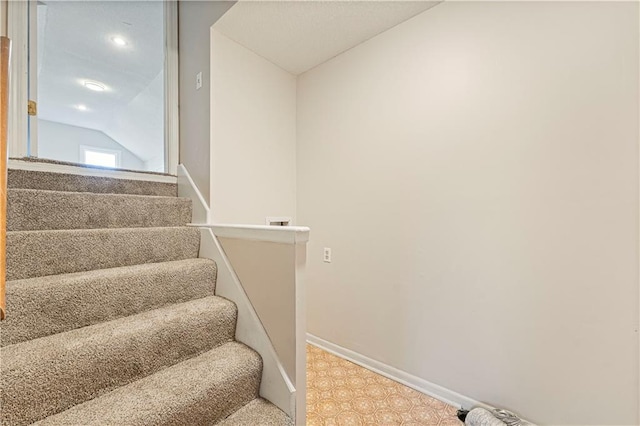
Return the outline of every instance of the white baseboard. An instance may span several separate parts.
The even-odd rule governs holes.
[[[489,408],[488,406],[468,397],[425,380],[373,359],[320,338],[311,334],[307,333],[307,342],[324,350],[384,376],[443,402],[458,408],[469,409],[479,406]]]
[[[183,164],[179,164],[177,170],[178,196],[192,199],[192,223],[203,224],[209,223],[210,213],[209,207],[186,168]]]
[[[290,380],[259,318],[243,288],[241,283],[218,241],[212,232],[210,228],[201,228],[201,234],[200,257],[211,259],[217,263],[217,277],[215,294],[230,300],[236,304],[237,312],[237,319],[235,336],[236,340],[247,345],[260,354],[263,362],[262,377],[260,388],[260,394],[293,418],[296,412],[295,407],[296,388]]]
[[[273,403],[292,418],[296,416],[296,397],[298,393],[286,373],[260,320],[244,290],[241,283],[218,241],[210,227],[193,224],[201,229],[201,239],[199,256],[215,260],[218,267],[217,274],[216,295],[221,296],[234,302],[237,308],[236,340],[245,344],[259,353],[263,361],[262,378],[260,388],[260,395]],[[193,221],[199,223],[206,224],[210,214],[210,210],[202,195],[191,178],[187,169],[182,165],[178,165],[178,196],[190,198],[193,203]]]

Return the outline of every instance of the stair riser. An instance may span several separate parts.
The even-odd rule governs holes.
[[[60,173],[8,169],[8,188],[16,188],[74,192],[83,192],[165,196],[177,196],[177,184],[171,183],[110,178]]]
[[[184,198],[113,195],[14,189],[9,189],[8,194],[7,219],[7,231],[77,229],[182,226],[191,222],[191,201]]]
[[[12,280],[101,269],[194,258],[198,256],[200,234],[198,228],[177,227],[173,228],[146,228],[52,231],[24,231],[7,233],[7,280]]]
[[[213,425],[258,397],[263,365],[258,353],[234,341],[238,310],[231,301],[214,296],[217,269],[213,261],[198,258],[200,230],[185,225],[191,221],[191,201],[177,198],[177,184],[17,170],[9,170],[7,265],[9,319],[0,324],[0,424],[16,426],[31,424],[101,426]]]
[[[225,383],[227,388],[222,392],[218,389],[211,389],[208,393],[198,395],[190,404],[185,404],[174,411],[171,416],[167,416],[162,423],[163,426],[206,425],[212,425],[228,416],[258,396],[262,366],[258,368],[251,368],[251,366],[245,366],[234,378],[231,387],[229,382]],[[144,418],[138,418],[134,424],[141,426],[151,425]],[[96,426],[101,425],[97,421]],[[196,380],[196,376],[191,379]]]
[[[5,346],[139,313],[172,304],[213,295],[215,290],[216,266],[214,262],[206,259],[192,259],[182,261],[143,265],[73,274],[43,277],[7,282],[7,310],[11,313],[5,321],[0,322],[0,346]]]
[[[262,366],[261,358],[253,351],[243,345],[232,342],[136,382],[37,423],[40,426],[65,425],[102,426],[106,425],[155,426],[213,425],[258,396]]]
[[[190,302],[102,324],[2,348],[0,352],[3,362],[0,368],[3,379],[3,391],[0,397],[2,408],[2,424],[19,425],[29,424],[89,400],[114,389],[155,373],[163,368],[183,361],[232,340],[234,336],[236,317],[235,305],[214,297]]]

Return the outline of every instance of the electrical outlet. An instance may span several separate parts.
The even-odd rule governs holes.
[[[196,90],[200,89],[202,86],[202,72],[200,72],[196,74]]]
[[[332,259],[330,258],[332,257],[331,252],[331,248],[324,248],[323,255],[323,261],[326,263],[331,263]]]

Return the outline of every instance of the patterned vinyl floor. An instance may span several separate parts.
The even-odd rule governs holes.
[[[464,424],[456,418],[456,408],[446,404],[311,345],[307,345],[307,426],[390,426],[394,425],[413,426],[460,426]]]

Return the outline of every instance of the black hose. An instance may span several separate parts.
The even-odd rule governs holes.
[[[470,412],[467,410],[459,409],[457,412],[457,416],[460,421],[465,422],[467,415]]]

